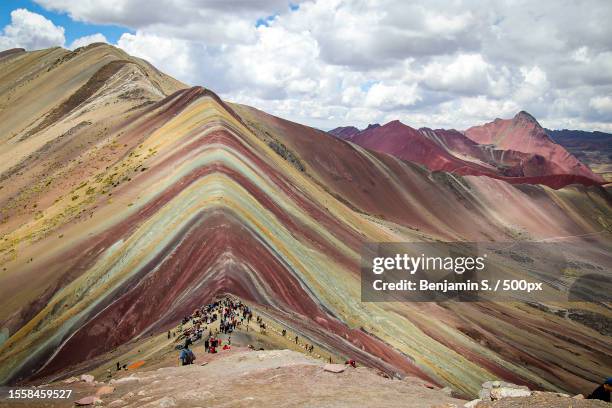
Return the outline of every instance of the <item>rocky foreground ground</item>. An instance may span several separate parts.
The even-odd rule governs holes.
[[[45,388],[69,388],[74,390],[71,400],[57,401],[44,400],[37,403],[2,400],[0,406],[70,407],[78,400],[92,405],[118,407],[327,407],[369,406],[384,407],[410,406],[419,407],[463,405],[465,401],[453,398],[439,390],[428,388],[428,384],[416,379],[405,380],[389,379],[379,375],[373,370],[363,367],[355,368],[335,365],[331,368],[340,368],[342,372],[326,372],[326,364],[294,351],[286,350],[255,351],[241,348],[223,351],[216,355],[206,355],[198,358],[197,364],[183,367],[164,367],[149,371],[126,372],[122,375],[104,383],[96,381],[86,375],[81,378],[54,383]]]
[[[506,397],[492,401],[467,401],[452,397],[446,389],[439,389],[416,378],[390,379],[369,368],[361,367],[354,368],[337,364],[329,365],[300,353],[289,350],[267,350],[257,351],[246,348],[235,348],[213,355],[207,354],[199,356],[196,364],[188,366],[171,366],[145,370],[122,371],[106,382],[96,381],[94,377],[86,374],[79,377],[73,377],[43,386],[38,389],[73,389],[71,399],[61,400],[20,401],[4,399],[0,400],[0,407],[71,407],[77,405],[120,407],[323,407],[480,407],[512,408],[525,407],[567,407],[578,408],[611,406],[603,402],[572,398],[554,393],[531,393],[523,390],[524,397]],[[489,389],[513,389],[505,384],[488,383]],[[499,392],[491,391],[494,397]]]

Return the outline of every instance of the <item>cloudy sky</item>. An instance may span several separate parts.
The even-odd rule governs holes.
[[[363,0],[348,1],[330,0],[301,1],[271,0],[19,0],[0,3],[0,48],[23,47],[29,50],[59,45],[72,48],[103,40],[152,62],[162,70],[190,84],[207,86],[228,100],[245,103],[286,118],[324,129],[350,124],[363,127],[370,123],[399,119],[410,125],[461,129],[500,117],[510,117],[520,110],[528,110],[546,127],[612,131],[612,0],[569,1],[557,0],[523,1],[497,1],[425,0],[421,1]]]

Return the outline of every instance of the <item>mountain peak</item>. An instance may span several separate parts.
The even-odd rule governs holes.
[[[387,123],[382,126],[378,125],[369,125],[367,129],[366,130],[374,129],[379,127],[383,128],[387,128],[396,129],[400,128],[409,127],[403,123],[399,120],[395,119]]]
[[[513,119],[515,121],[522,121],[532,123],[538,125],[536,126],[540,126],[540,125],[533,115],[523,110],[522,110],[516,114]]]
[[[1,51],[0,52],[0,59],[14,55],[26,52],[26,50],[22,48],[11,48],[13,49],[9,49]]]
[[[490,144],[499,149],[539,155],[545,158],[552,165],[547,174],[566,174],[584,177],[597,183],[603,182],[602,178],[595,174],[562,146],[555,143],[532,115],[525,111],[519,111],[512,120],[499,120],[480,126],[471,127],[465,133],[467,137],[480,144]]]
[[[355,134],[359,133],[359,129],[357,127],[353,126],[342,126],[333,129],[328,132],[338,138],[343,139],[348,139],[355,135]]]

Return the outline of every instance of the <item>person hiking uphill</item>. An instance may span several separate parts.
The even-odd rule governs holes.
[[[185,343],[185,347],[181,350],[179,357],[180,362],[183,366],[192,364],[195,360],[195,356],[193,352],[189,349],[189,345]]]

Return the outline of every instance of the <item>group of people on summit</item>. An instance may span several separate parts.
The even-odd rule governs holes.
[[[196,309],[191,315],[183,318],[178,330],[180,336],[185,338],[184,344],[179,344],[176,348],[180,350],[179,361],[181,365],[193,364],[196,356],[190,348],[192,344],[204,338],[204,352],[209,353],[216,353],[219,346],[224,350],[231,349],[231,335],[237,327],[244,326],[249,332],[249,325],[253,317],[252,309],[241,301],[227,297]],[[256,323],[261,334],[266,334],[267,325],[260,316],[256,316]],[[314,350],[314,344],[304,344],[303,348],[311,354]],[[220,333],[229,335],[226,344],[222,344],[222,340],[216,335]],[[214,332],[208,327],[219,319],[219,328]],[[176,332],[168,331],[168,340],[176,336]],[[281,333],[282,338],[287,336],[287,332],[284,328]],[[300,344],[297,334],[294,339],[295,344]],[[188,323],[192,323],[190,327],[183,329]]]
[[[248,306],[241,302],[228,297],[204,306],[196,310],[189,316],[185,316],[179,329],[185,338],[185,344],[177,346],[181,349],[179,360],[181,365],[191,365],[195,360],[195,353],[188,347],[205,336],[204,331],[208,329],[204,342],[204,351],[207,353],[216,353],[218,348],[222,347],[223,351],[231,348],[231,334],[237,327],[246,323],[247,328],[253,316],[252,310]],[[222,345],[222,340],[214,335],[217,333],[229,334],[227,343]],[[219,330],[215,330],[215,334],[207,327],[219,319]],[[192,326],[183,330],[182,326],[190,322]],[[168,340],[175,334],[168,331]]]

